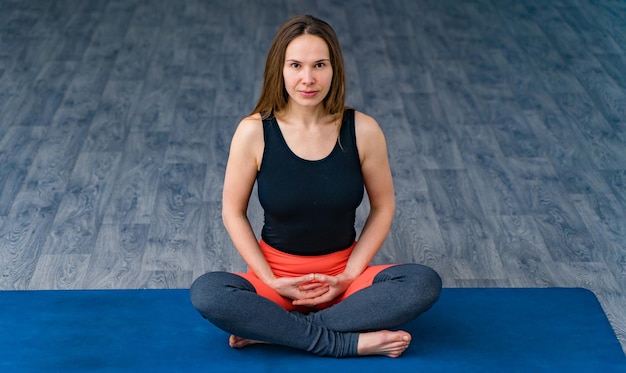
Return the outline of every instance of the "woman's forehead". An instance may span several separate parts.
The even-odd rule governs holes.
[[[305,34],[297,37],[288,44],[285,55],[285,60],[296,60],[302,62],[310,60],[315,61],[329,59],[330,55],[327,43],[321,37],[313,35]]]

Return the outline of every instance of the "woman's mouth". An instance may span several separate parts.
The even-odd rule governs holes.
[[[316,96],[316,95],[318,91],[310,91],[306,90],[308,91],[299,91],[302,96],[306,98],[310,98]]]

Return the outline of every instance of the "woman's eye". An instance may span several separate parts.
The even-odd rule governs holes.
[[[299,68],[300,66],[300,64],[298,63],[293,63],[292,62],[291,67],[295,68]]]
[[[314,66],[317,68],[321,68],[325,66],[325,63],[321,62],[318,63]]]

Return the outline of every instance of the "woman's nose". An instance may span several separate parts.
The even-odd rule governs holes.
[[[302,81],[305,83],[309,84],[313,82],[314,82],[315,78],[314,77],[314,73],[312,69],[308,68],[304,69],[303,70]]]

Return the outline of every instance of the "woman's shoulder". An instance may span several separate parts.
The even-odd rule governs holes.
[[[377,121],[373,117],[361,112],[355,111],[355,130],[357,147],[359,151],[361,162],[368,158],[373,154],[377,154],[382,150],[385,155],[386,153],[386,140],[383,132]]]
[[[242,119],[239,123],[233,137],[233,141],[239,143],[244,146],[252,146],[256,144],[263,144],[263,120],[260,114],[254,114],[249,116]]]
[[[260,114],[256,113],[246,117],[242,119],[239,123],[237,127],[237,132],[243,135],[254,135],[262,132],[263,125],[262,124],[263,120]]]
[[[256,113],[248,116],[240,120],[239,127],[248,127],[255,128],[261,126],[262,124],[263,119],[260,113]]]
[[[360,111],[354,110],[355,131],[356,131],[358,137],[360,133],[363,136],[368,136],[375,135],[381,133],[381,128],[377,121],[371,116]]]

